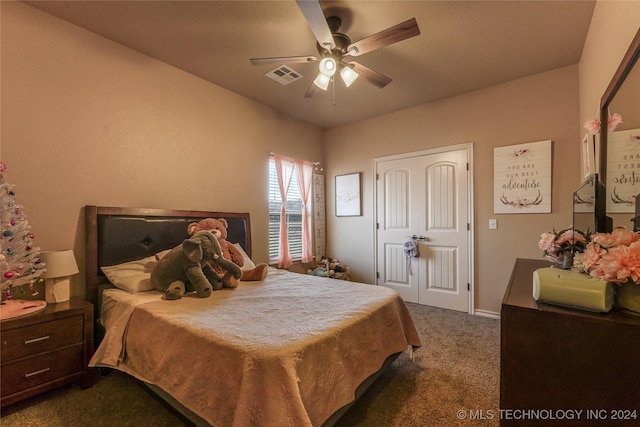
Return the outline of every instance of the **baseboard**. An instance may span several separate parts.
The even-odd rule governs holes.
[[[475,310],[473,314],[482,317],[484,317],[496,319],[500,319],[500,313],[486,310]]]

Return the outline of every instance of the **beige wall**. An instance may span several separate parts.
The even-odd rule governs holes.
[[[580,123],[583,124],[586,120],[599,114],[599,109],[601,98],[618,67],[632,40],[640,27],[640,1],[597,1],[579,65],[580,103]],[[586,133],[586,129],[582,129],[582,136]]]
[[[272,151],[310,160],[322,160],[322,133],[318,129],[287,118],[274,110],[235,94],[20,3],[2,2],[1,51],[2,100],[1,157],[8,164],[7,181],[15,184],[16,200],[22,205],[36,236],[35,242],[43,250],[73,248],[82,271],[72,279],[72,294],[83,295],[81,279],[84,274],[84,223],[82,206],[89,204],[180,209],[240,211],[251,213],[254,247],[254,257],[259,262],[268,260],[267,158]]]
[[[374,262],[373,159],[384,155],[462,143],[473,142],[475,153],[475,310],[497,312],[516,257],[541,258],[537,243],[540,233],[555,228],[563,228],[572,224],[571,194],[581,180],[580,141],[585,132],[583,122],[598,112],[600,99],[640,24],[640,1],[599,1],[596,6],[583,54],[579,65],[550,72],[339,128],[325,132],[328,194],[332,194],[332,177],[338,174],[359,171],[364,173],[364,213],[360,218],[335,218],[332,197],[328,201],[328,253],[351,265],[354,278],[365,281],[374,281]],[[532,215],[493,215],[493,147],[537,140],[554,139],[552,213]],[[498,230],[488,230],[488,218],[498,218]]]
[[[474,144],[475,195],[475,308],[491,312],[499,313],[501,300],[516,257],[542,258],[537,245],[540,234],[555,227],[568,227],[571,222],[571,200],[569,195],[578,184],[576,169],[579,163],[578,138],[578,70],[576,65],[417,107],[327,131],[325,137],[328,193],[332,195],[333,175],[353,172],[363,172],[363,217],[335,218],[333,199],[328,200],[328,253],[350,265],[354,278],[368,282],[374,281],[374,218],[373,193],[374,189],[373,158],[389,155],[470,142]],[[553,139],[553,189],[551,214],[493,215],[493,148],[507,145]],[[498,219],[498,230],[488,230],[489,218]]]
[[[373,282],[373,157],[473,141],[475,153],[475,261],[476,309],[497,313],[515,257],[540,258],[537,242],[540,232],[571,224],[570,194],[580,181],[579,140],[584,133],[582,122],[596,113],[599,100],[640,22],[640,2],[598,2],[580,64],[324,132],[284,116],[270,109],[20,3],[1,2],[1,157],[8,165],[7,180],[15,184],[18,201],[23,204],[41,249],[74,248],[82,273],[74,278],[73,294],[82,295],[81,279],[84,272],[84,225],[81,208],[87,204],[168,208],[248,211],[252,214],[254,239],[255,260],[264,261],[267,257],[266,157],[271,150],[311,160],[323,160],[327,166],[328,242],[327,253],[350,265],[356,279]],[[549,139],[554,140],[553,213],[532,215],[493,215],[492,177],[494,147]],[[338,219],[333,216],[333,176],[356,171],[364,172],[363,217]],[[488,218],[498,218],[498,230],[488,230]]]

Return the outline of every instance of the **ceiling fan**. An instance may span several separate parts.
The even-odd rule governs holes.
[[[305,94],[305,98],[312,98],[318,89],[327,90],[330,82],[334,80],[334,74],[338,71],[347,88],[359,77],[382,89],[390,83],[392,79],[355,61],[349,61],[350,57],[356,57],[378,49],[418,35],[420,31],[415,18],[410,19],[353,43],[347,35],[339,32],[342,22],[340,18],[336,16],[325,17],[319,0],[296,0],[317,41],[316,48],[320,57],[312,56],[300,56],[257,58],[249,59],[253,65],[258,65],[278,63],[279,64],[308,63],[320,61],[318,75]]]

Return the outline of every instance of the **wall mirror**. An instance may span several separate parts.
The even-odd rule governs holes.
[[[635,196],[640,193],[640,64],[638,60],[640,56],[640,29],[639,29],[607,89],[601,99],[600,110],[600,115],[602,123],[600,135],[600,152],[599,171],[602,182],[606,184],[606,212],[613,222],[613,226],[624,226],[631,229],[633,225],[631,220],[635,215]],[[608,132],[607,125],[607,118],[614,113],[622,115],[622,122],[616,128],[614,132]]]
[[[607,226],[606,222],[604,185],[600,181],[597,174],[593,174],[586,179],[578,189],[573,193],[573,219],[574,229],[582,231],[586,233],[601,232],[605,231]]]

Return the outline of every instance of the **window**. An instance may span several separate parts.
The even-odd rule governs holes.
[[[289,245],[289,250],[291,258],[295,260],[301,259],[302,255],[302,213],[303,205],[298,183],[297,171],[295,166],[288,192],[285,207]],[[275,161],[271,157],[269,160],[269,258],[271,262],[276,261],[278,256],[279,237],[281,206],[281,200],[276,170]],[[310,202],[307,207],[310,208]]]

